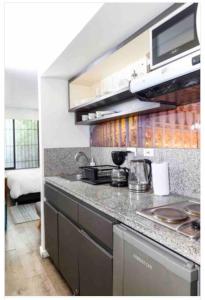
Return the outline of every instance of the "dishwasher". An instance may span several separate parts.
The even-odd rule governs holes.
[[[195,296],[199,295],[199,266],[152,240],[122,224],[114,225],[113,276],[113,295],[118,296]]]

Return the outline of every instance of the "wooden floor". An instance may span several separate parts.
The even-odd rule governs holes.
[[[71,295],[69,288],[52,263],[49,258],[43,259],[41,258],[39,253],[40,239],[40,231],[37,227],[38,221],[29,222],[16,225],[13,222],[8,212],[8,225],[5,245],[6,249],[5,258],[5,295],[8,296],[63,296]]]

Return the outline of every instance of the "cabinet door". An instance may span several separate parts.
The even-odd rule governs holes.
[[[59,212],[59,217],[58,221],[59,227],[59,269],[73,291],[74,295],[78,295],[79,291],[79,282],[78,263],[78,259],[79,237],[79,229],[67,218],[60,213]]]
[[[112,267],[113,263],[112,256],[87,235],[85,232],[81,231],[80,239],[79,254],[79,263],[80,285],[80,296],[112,296],[112,272],[113,268]]]
[[[56,266],[57,268],[58,266],[58,214],[56,210],[46,201],[44,203],[45,223],[45,243],[46,249],[49,254],[50,257]]]
[[[88,234],[92,235],[101,243],[106,247],[110,249],[114,248],[113,247],[113,224],[115,220],[107,216],[105,216],[95,210],[91,208],[91,209],[81,204],[79,204],[79,223]]]

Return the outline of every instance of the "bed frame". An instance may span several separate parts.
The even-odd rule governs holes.
[[[31,193],[24,195],[22,195],[15,199],[13,199],[10,195],[10,191],[7,185],[7,178],[5,178],[5,191],[7,196],[5,197],[8,197],[8,195],[12,203],[13,204],[26,204],[33,203],[37,202],[41,200],[41,193],[39,192],[35,193]]]
[[[15,204],[23,204],[34,203],[40,201],[40,192],[36,193],[32,193],[24,195],[19,196],[18,198],[14,199],[10,197],[11,201]]]

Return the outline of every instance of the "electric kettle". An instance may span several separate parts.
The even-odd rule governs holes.
[[[138,160],[131,160],[130,163],[130,167],[128,180],[128,184],[129,190],[137,192],[145,192],[149,190],[150,189],[151,181],[151,161],[147,159],[142,159]]]

